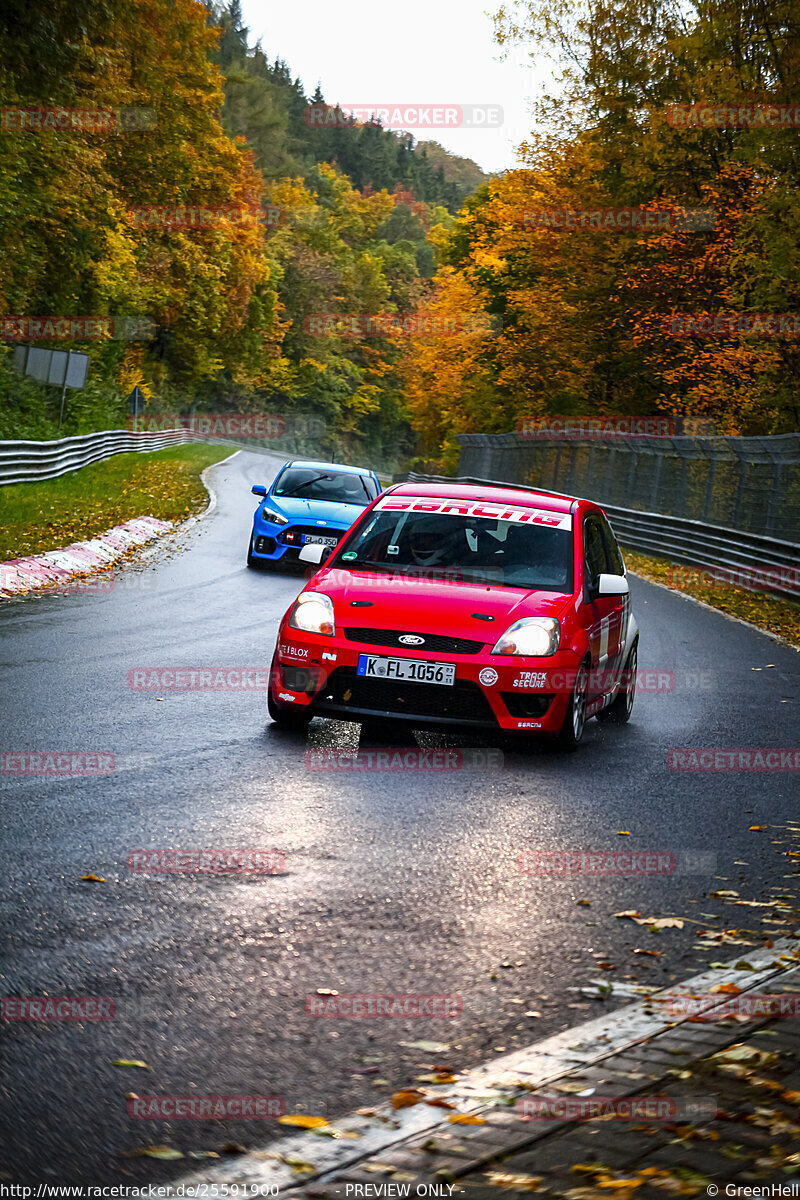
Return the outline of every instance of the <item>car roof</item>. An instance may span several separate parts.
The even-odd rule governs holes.
[[[368,476],[374,473],[369,469],[346,464],[335,463],[328,461],[306,460],[297,459],[285,462],[284,467],[312,468],[353,472],[361,475]]]
[[[418,483],[409,482],[396,485],[390,489],[393,495],[400,495],[473,500],[481,502],[497,504],[501,503],[540,508],[556,512],[569,513],[577,502],[577,498],[512,485],[464,484],[440,482],[434,483]]]

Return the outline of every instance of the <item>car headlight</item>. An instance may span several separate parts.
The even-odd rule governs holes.
[[[492,650],[492,654],[519,655],[534,657],[545,657],[554,654],[558,648],[560,639],[560,623],[557,619],[532,617],[519,620],[510,626],[499,639]]]
[[[333,636],[335,631],[333,602],[326,594],[311,591],[300,594],[290,613],[288,620],[289,626],[304,631]]]
[[[270,521],[279,525],[284,525],[289,523],[287,518],[278,512],[265,506],[261,510],[262,519]]]

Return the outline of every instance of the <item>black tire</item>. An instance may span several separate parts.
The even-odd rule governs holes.
[[[622,687],[618,694],[610,705],[596,714],[598,721],[611,724],[626,724],[630,718],[635,697],[638,656],[638,640],[631,649],[622,672]]]
[[[270,671],[270,681],[267,692],[267,706],[270,717],[274,723],[285,729],[300,732],[307,728],[311,720],[311,714],[304,710],[292,710],[281,704],[273,698],[273,686],[278,674],[274,659]]]
[[[248,544],[246,564],[249,569],[257,569],[259,565],[253,554],[253,538],[252,534]]]
[[[571,694],[561,731],[557,738],[557,745],[562,751],[571,752],[576,750],[582,738],[586,723],[586,711],[589,674],[587,663],[583,662],[580,666],[576,675],[575,685]]]

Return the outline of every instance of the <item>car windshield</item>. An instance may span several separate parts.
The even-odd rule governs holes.
[[[283,471],[274,489],[274,495],[340,503],[348,503],[365,507],[377,496],[377,490],[372,478],[353,472],[294,467]]]
[[[390,511],[376,507],[336,557],[336,564],[349,569],[418,575],[430,578],[481,583],[532,590],[571,592],[573,587],[573,538],[570,516],[563,514],[540,514],[544,519],[557,520],[570,528],[557,528],[542,524],[524,524],[525,519],[533,519],[531,510],[518,510],[515,520],[448,513]],[[477,507],[471,503],[460,507]]]

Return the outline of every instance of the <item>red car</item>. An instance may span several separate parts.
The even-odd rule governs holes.
[[[268,711],[277,724],[300,729],[315,715],[358,721],[403,721],[416,728],[456,727],[460,730],[554,736],[565,750],[577,747],[589,716],[626,722],[632,710],[636,681],[638,626],[631,612],[628,583],[620,549],[601,508],[592,502],[517,486],[401,483],[386,490],[369,506],[332,552],[321,546],[304,546],[300,558],[323,564],[281,620],[270,677]]]

